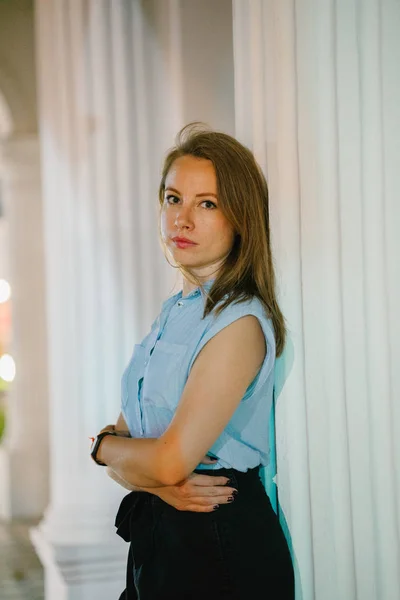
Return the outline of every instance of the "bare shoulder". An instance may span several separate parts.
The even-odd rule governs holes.
[[[265,337],[259,319],[253,315],[246,315],[239,318],[219,332],[215,337],[224,335],[224,341],[230,341],[236,344],[249,342],[255,350],[256,348],[260,351],[265,351]]]
[[[264,333],[257,317],[252,315],[246,315],[237,319],[225,327],[212,338],[208,342],[201,351],[197,359],[221,361],[231,358],[235,362],[234,358],[241,361],[244,356],[246,364],[252,363],[259,367],[264,360],[266,353],[266,345]]]

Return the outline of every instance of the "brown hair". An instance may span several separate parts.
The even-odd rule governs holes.
[[[159,202],[163,204],[166,177],[174,161],[183,156],[187,155],[212,161],[215,170],[219,207],[237,232],[231,251],[220,270],[207,296],[204,313],[204,317],[214,309],[217,315],[232,302],[243,302],[255,296],[259,298],[264,307],[267,317],[272,319],[276,342],[276,355],[280,356],[283,351],[286,333],[285,322],[277,301],[275,287],[275,277],[270,242],[268,189],[266,180],[251,151],[234,138],[224,133],[210,130],[200,123],[189,123],[178,133],[175,146],[166,154],[159,189]],[[204,290],[199,280],[182,265],[177,265],[181,272]]]

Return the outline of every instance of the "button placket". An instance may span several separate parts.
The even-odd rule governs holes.
[[[169,310],[164,314],[159,323],[157,336],[153,346],[150,350],[147,358],[144,363],[144,366],[147,367],[148,363],[157,343],[161,337],[164,328],[170,314],[174,309],[175,307],[180,308],[186,305],[186,301],[181,298],[174,305],[170,306]],[[197,289],[191,292],[185,299],[192,297],[194,298],[200,295],[200,291]]]

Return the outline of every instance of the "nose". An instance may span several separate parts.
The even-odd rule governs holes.
[[[180,205],[176,213],[175,220],[175,226],[179,229],[185,228],[190,230],[193,226],[193,221],[190,207],[182,205]]]

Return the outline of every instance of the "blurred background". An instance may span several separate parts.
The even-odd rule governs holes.
[[[157,233],[157,190],[163,158],[181,126],[196,119],[236,137],[254,151],[269,183],[272,239],[281,305],[288,323],[289,343],[281,363],[283,379],[276,407],[277,484],[280,516],[287,529],[296,566],[296,600],[397,600],[400,596],[400,331],[400,219],[398,181],[400,157],[400,2],[394,0],[15,0],[0,1],[0,600],[108,600],[118,597],[124,587],[127,546],[115,535],[114,516],[124,492],[89,459],[90,437],[119,415],[120,378],[134,345],[145,335],[163,300],[179,287],[179,276],[163,257]]]

